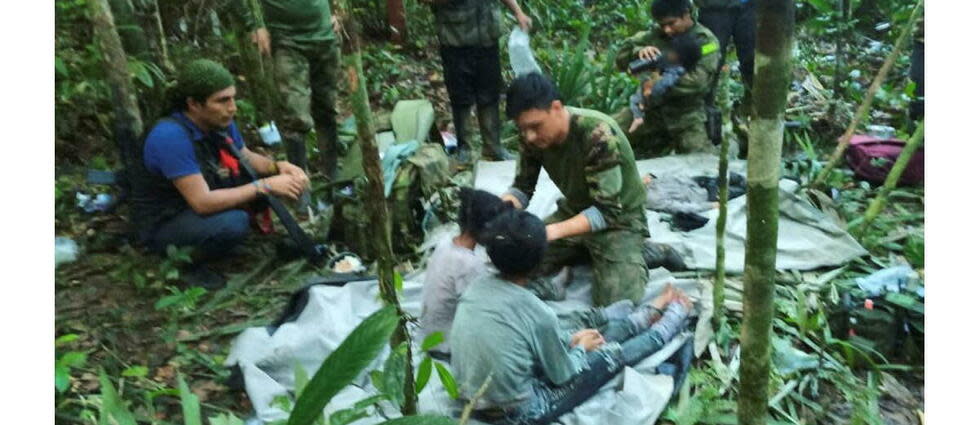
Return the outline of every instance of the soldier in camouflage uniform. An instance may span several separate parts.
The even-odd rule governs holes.
[[[625,44],[617,54],[616,62],[618,67],[625,71],[632,60],[653,58],[669,46],[672,37],[691,33],[702,46],[702,56],[694,70],[688,70],[665,96],[663,106],[646,110],[643,124],[628,134],[634,146],[653,147],[656,154],[669,154],[672,149],[682,153],[712,151],[712,145],[706,131],[705,97],[710,89],[711,80],[719,61],[718,42],[715,36],[705,27],[692,20],[689,0],[654,0],[651,6],[651,13],[656,23],[651,30],[640,32],[626,40]],[[628,107],[616,115],[617,122],[624,128],[628,127],[632,117]]]
[[[501,197],[519,208],[527,206],[534,192],[540,172],[543,167],[565,197],[559,201],[558,211],[546,220],[549,245],[538,275],[551,273],[563,265],[590,259],[595,278],[592,290],[594,305],[603,306],[622,299],[641,300],[647,279],[647,270],[641,254],[643,241],[649,236],[644,207],[645,193],[628,140],[612,118],[597,111],[563,106],[553,83],[538,72],[518,77],[507,91],[507,116],[515,120],[521,135],[520,154],[513,186]]]
[[[476,105],[484,156],[494,160],[513,159],[500,145],[500,131],[499,98],[503,81],[502,77],[498,42],[501,35],[500,11],[494,0],[424,0],[433,6],[446,84],[459,146],[458,158],[465,162],[469,161],[470,142],[467,138],[467,123],[472,107]],[[522,29],[527,32],[532,24],[515,0],[499,0],[510,9]]]
[[[337,126],[336,93],[339,76],[340,52],[334,29],[338,21],[332,16],[329,0],[260,0],[264,15],[264,22],[255,18],[243,0],[241,6],[247,26],[254,31],[252,36],[262,54],[272,56],[282,108],[280,126],[287,148],[287,154],[289,161],[309,170],[305,139],[310,130],[315,128],[321,153],[323,170],[331,180],[335,177],[337,165]],[[304,205],[309,203],[308,191],[302,200],[300,210],[305,211]]]

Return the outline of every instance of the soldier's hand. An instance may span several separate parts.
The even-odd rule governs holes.
[[[500,196],[502,201],[511,203],[515,208],[520,210],[524,208],[521,202],[514,196],[508,193],[506,193]]]
[[[297,200],[304,190],[305,186],[300,179],[290,175],[282,174],[275,176],[264,179],[269,186],[271,193],[276,196],[285,197],[293,200]]]
[[[520,15],[516,16],[517,23],[523,32],[528,33],[531,28],[533,23],[531,19],[525,14],[521,13]]]
[[[652,46],[646,46],[641,49],[638,54],[639,59],[647,60],[655,58],[661,54],[660,50],[656,47]]]
[[[267,29],[263,27],[264,28],[258,28],[251,36],[252,42],[256,44],[260,53],[260,54],[268,56],[271,55],[271,38],[270,34]]]
[[[341,24],[339,19],[336,15],[332,15],[331,17],[331,21],[334,33],[336,34],[340,34],[342,33],[342,29]]]

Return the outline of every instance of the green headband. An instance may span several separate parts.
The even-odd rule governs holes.
[[[182,101],[188,97],[199,99],[206,98],[214,93],[234,85],[234,77],[224,66],[214,61],[206,59],[198,59],[187,64],[179,73],[177,81],[176,93]]]

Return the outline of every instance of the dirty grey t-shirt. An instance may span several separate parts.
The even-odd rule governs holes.
[[[468,285],[485,273],[487,269],[485,262],[475,251],[453,244],[453,237],[449,236],[440,241],[428,261],[422,295],[422,308],[421,319],[422,333],[425,337],[434,332],[443,332],[444,340],[435,350],[449,353],[449,345],[451,330],[459,299]]]
[[[488,375],[493,375],[487,391],[477,402],[475,408],[482,409],[493,406],[510,407],[530,397],[535,380],[547,381],[554,385],[564,384],[586,366],[585,352],[581,346],[569,348],[568,332],[563,332],[555,312],[526,288],[501,279],[496,275],[487,275],[472,283],[460,300],[452,330],[452,365],[462,398],[471,399],[483,384]]]

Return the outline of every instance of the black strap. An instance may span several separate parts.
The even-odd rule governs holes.
[[[298,224],[280,200],[274,196],[263,195],[270,207],[279,218],[289,234],[303,254],[312,259],[321,258],[321,250],[315,245],[310,237],[300,228]],[[240,165],[254,182],[259,179],[259,175],[252,166],[249,161],[235,145],[230,137],[226,137],[226,146],[233,155],[238,160]]]

